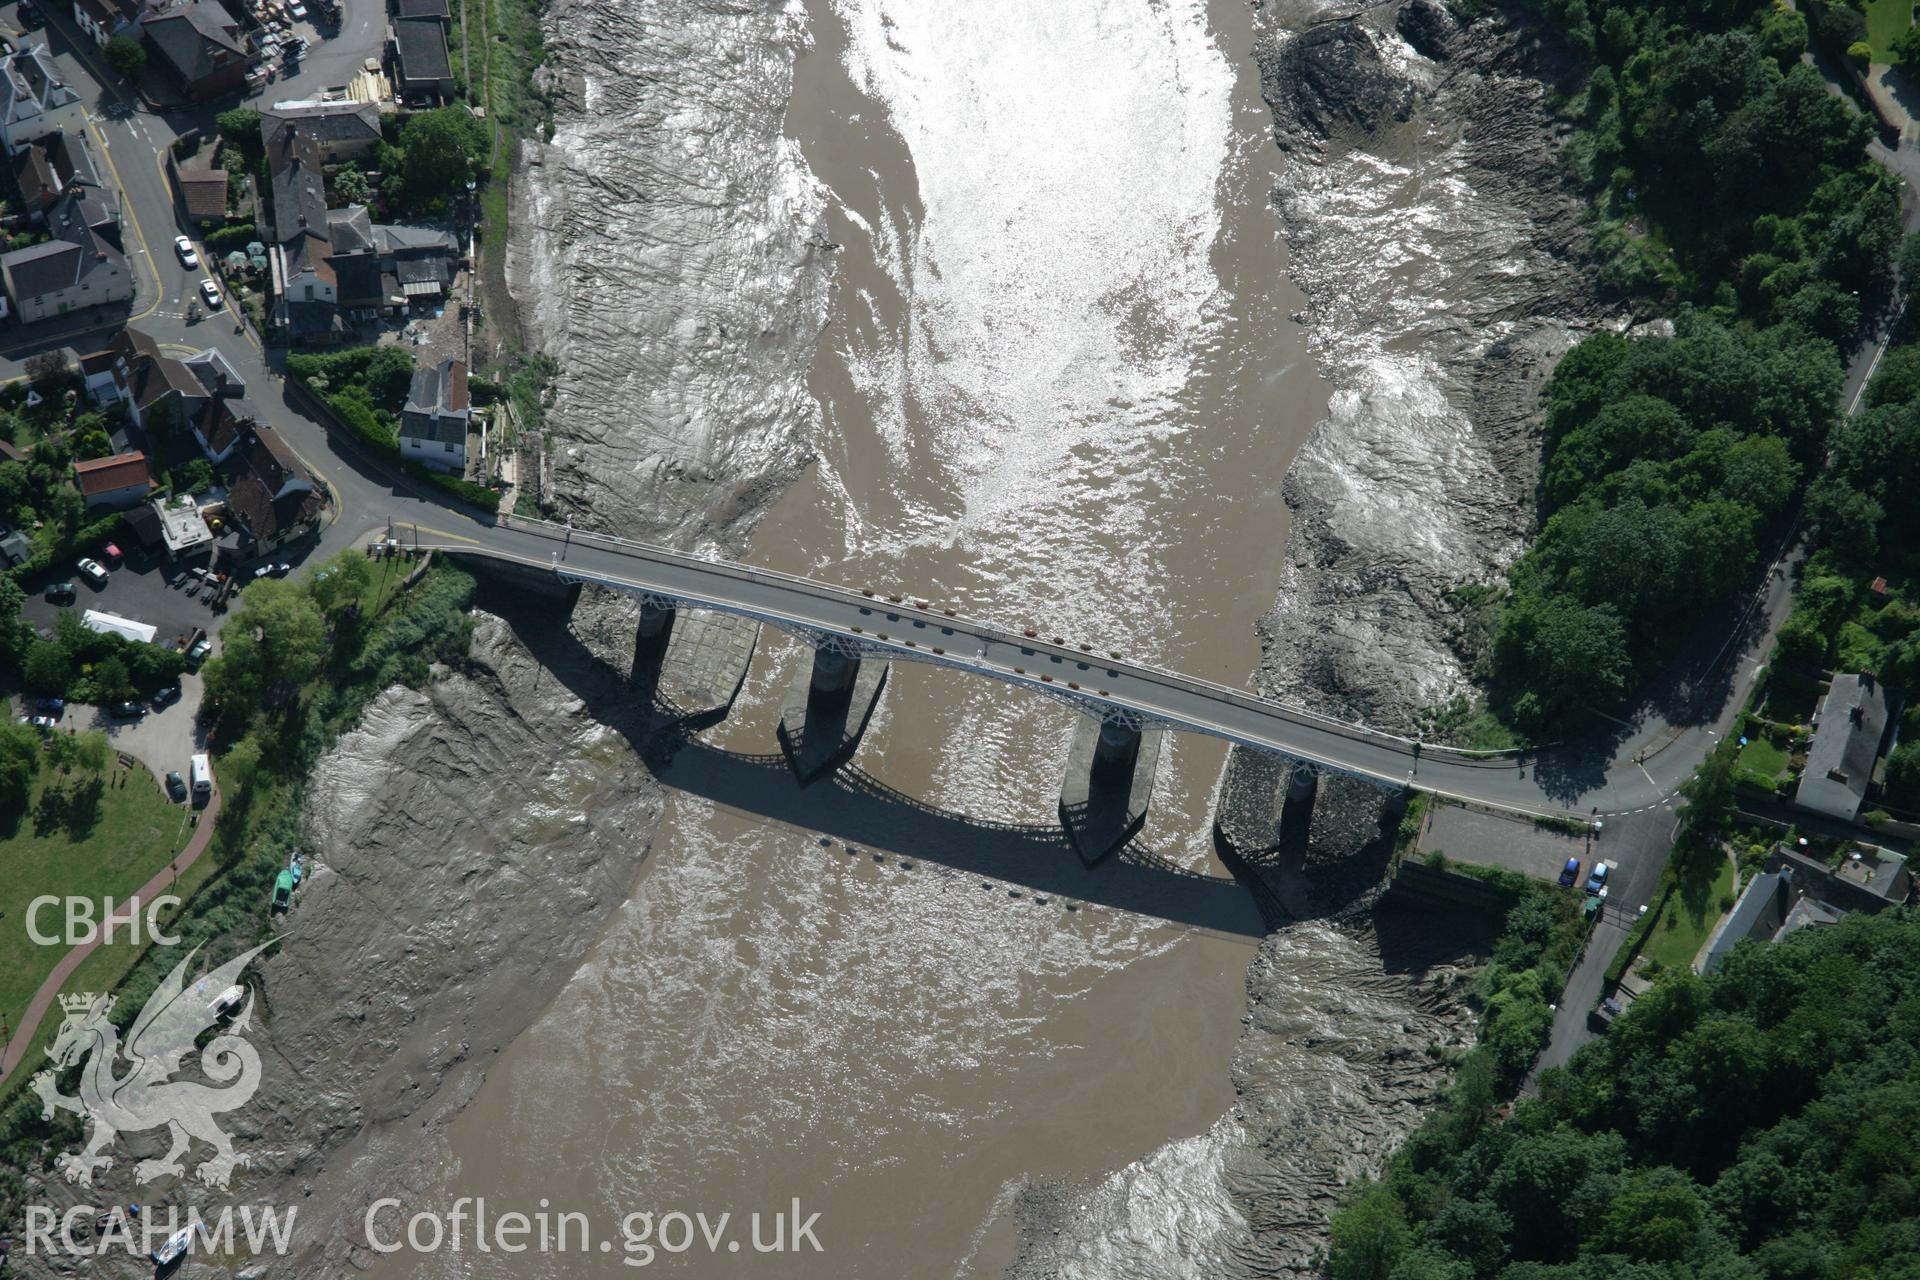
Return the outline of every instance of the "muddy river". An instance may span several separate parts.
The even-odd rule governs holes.
[[[1239,0],[940,4],[811,0],[785,128],[826,195],[835,262],[829,318],[808,383],[818,411],[813,465],[767,514],[751,544],[756,563],[919,596],[1239,684],[1260,661],[1253,627],[1278,590],[1287,525],[1279,484],[1295,449],[1328,404],[1305,348],[1271,192],[1280,162],[1259,90],[1250,14]],[[889,1277],[1000,1274],[1017,1245],[1008,1206],[1025,1179],[1098,1176],[1212,1127],[1233,1103],[1228,1070],[1260,922],[1232,893],[1175,922],[1113,907],[1106,885],[1145,874],[1138,858],[1085,872],[1051,829],[1074,714],[1045,700],[931,668],[896,665],[858,754],[864,841],[825,836],[792,806],[676,790],[644,872],[560,999],[501,1056],[452,1134],[455,1165],[423,1202],[482,1195],[495,1212],[567,1209],[609,1224],[636,1210],[772,1215],[799,1199],[823,1251],[732,1257],[717,1266],[702,1246],[653,1264],[678,1273]],[[1224,878],[1208,839],[1223,747],[1179,736],[1164,751],[1143,847],[1185,871]],[[701,739],[722,753],[774,753],[780,697],[808,652],[768,630],[731,716]],[[583,1256],[403,1256],[382,1275],[629,1275],[618,1252]],[[995,873],[1009,859],[1061,859],[1063,890],[1041,895]]]

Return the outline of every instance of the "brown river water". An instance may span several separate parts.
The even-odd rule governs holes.
[[[822,1252],[658,1254],[652,1268],[685,1274],[923,1277],[1000,1273],[1017,1245],[1008,1205],[1023,1179],[1095,1177],[1211,1128],[1234,1101],[1227,1071],[1260,922],[1243,895],[1223,891],[1176,923],[1103,904],[1120,865],[1084,872],[1051,828],[1073,714],[1044,700],[933,668],[897,664],[853,765],[870,779],[858,846],[824,838],[795,805],[785,821],[676,790],[644,872],[564,993],[499,1059],[451,1135],[456,1163],[419,1205],[484,1196],[491,1212],[580,1211],[616,1243],[608,1253],[401,1255],[376,1270],[385,1276],[630,1275],[616,1225],[633,1211],[733,1214],[732,1237],[798,1198]],[[756,563],[937,601],[1238,684],[1260,659],[1252,625],[1278,590],[1287,525],[1279,484],[1296,447],[1328,404],[1300,331],[1271,192],[1280,162],[1258,90],[1250,15],[1238,0],[934,4],[812,0],[786,128],[828,196],[828,235],[839,246],[830,315],[809,384],[821,411],[816,464],[769,512],[751,544]],[[1186,736],[1169,739],[1142,844],[1186,871],[1224,879],[1208,831],[1225,748]],[[731,716],[700,738],[726,753],[774,753],[780,697],[807,651],[768,630]],[[994,873],[1011,859],[1059,859],[1061,890],[1040,895]]]

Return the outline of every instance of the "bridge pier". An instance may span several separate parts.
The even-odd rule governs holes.
[[[640,669],[646,660],[663,654],[669,645],[676,616],[675,608],[643,601],[636,628],[635,655],[635,670]]]
[[[663,709],[694,726],[715,722],[725,715],[744,683],[760,632],[760,624],[747,619],[693,608],[680,617],[672,610],[662,610],[653,641],[661,650],[653,698]],[[647,610],[643,605],[636,648],[649,644]]]
[[[811,665],[795,674],[784,698],[777,734],[784,756],[803,786],[836,769],[853,755],[884,687],[891,663],[873,659],[860,659],[832,649],[816,648]]]
[[[1059,796],[1059,816],[1070,843],[1089,866],[1098,862],[1124,846],[1143,826],[1151,798],[1163,736],[1160,731],[1143,731],[1082,715],[1076,726]]]

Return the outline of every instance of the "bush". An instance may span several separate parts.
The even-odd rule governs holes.
[[[258,227],[249,225],[225,226],[208,231],[203,237],[203,242],[208,253],[214,256],[223,256],[228,253],[245,250],[248,244],[262,240]]]

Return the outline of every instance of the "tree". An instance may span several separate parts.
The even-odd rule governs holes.
[[[1886,765],[1886,790],[1889,801],[1896,806],[1911,811],[1920,810],[1920,741],[1903,742],[1889,754]]]
[[[122,34],[112,37],[103,48],[104,57],[110,68],[123,79],[135,80],[146,67],[146,53],[140,42],[130,36]]]
[[[366,380],[371,397],[376,405],[389,411],[398,411],[404,403],[408,392],[414,365],[410,353],[398,345],[383,345],[377,348],[367,365]]]
[[[134,692],[127,665],[118,655],[104,658],[94,665],[93,680],[97,700],[103,702],[117,702],[130,698]]]
[[[291,693],[317,672],[325,650],[326,630],[319,609],[305,591],[285,580],[256,581],[243,593],[241,605],[223,630],[223,653],[206,666],[206,689],[222,704],[222,711],[244,719],[266,704],[269,695]],[[290,709],[292,698],[280,698],[279,705]]]
[[[1702,1227],[1703,1209],[1700,1196],[1688,1177],[1675,1169],[1655,1169],[1633,1175],[1608,1206],[1595,1241],[1596,1251],[1621,1254],[1644,1261],[1678,1262],[1691,1252]]]
[[[1613,706],[1624,694],[1631,667],[1625,630],[1618,615],[1609,607],[1591,607],[1563,595],[1546,599],[1530,598],[1510,606],[1503,615],[1500,634],[1496,638],[1496,657],[1505,674],[1534,695],[1543,718],[1551,720],[1580,705]]]
[[[28,726],[17,724],[9,718],[0,722],[0,822],[10,822],[25,813],[33,776],[38,770],[42,755],[42,744],[38,734]],[[7,829],[0,826],[0,833]]]
[[[331,559],[316,574],[309,588],[310,595],[324,614],[331,616],[347,605],[358,600],[371,584],[374,571],[366,556],[344,551]]]
[[[260,116],[257,111],[245,108],[236,108],[220,113],[215,119],[216,130],[224,143],[238,150],[246,162],[246,168],[252,168],[264,155],[264,144]]]
[[[464,195],[464,184],[476,176],[487,144],[483,126],[462,106],[448,106],[412,115],[401,129],[400,142],[403,155],[400,170],[408,199],[416,206]]]
[[[36,638],[28,646],[23,665],[23,675],[28,688],[43,694],[60,695],[65,693],[72,674],[72,660],[65,647],[57,643]]]
[[[1910,70],[1920,66],[1920,27],[1910,26],[1891,41],[1890,52],[1896,62]]]
[[[1804,15],[1794,9],[1776,9],[1768,14],[1761,27],[1759,40],[1761,51],[1782,70],[1796,64],[1805,48],[1808,36],[1808,25]]]
[[[1696,830],[1715,830],[1733,810],[1737,785],[1736,754],[1729,744],[1724,743],[1707,755],[1690,778],[1680,786],[1680,793],[1688,802],[1686,816],[1689,826]]]
[[[1504,1212],[1486,1201],[1457,1199],[1447,1204],[1428,1227],[1427,1237],[1452,1255],[1470,1263],[1469,1275],[1495,1276],[1507,1260],[1513,1220]]]
[[[1723,461],[1722,489],[1728,497],[1751,508],[1769,519],[1781,514],[1792,497],[1800,476],[1800,467],[1792,458],[1787,442],[1778,436],[1757,436],[1739,440],[1730,447]]]
[[[341,202],[348,204],[366,204],[371,198],[371,188],[367,178],[357,165],[349,163],[343,165],[334,173],[333,182],[336,194]]]
[[[1334,1280],[1387,1280],[1407,1248],[1408,1230],[1404,1211],[1397,1197],[1387,1187],[1371,1184],[1334,1216],[1330,1231],[1330,1265]]]
[[[28,357],[24,363],[24,369],[32,385],[44,394],[57,387],[68,378],[72,365],[65,347],[57,347]]]
[[[106,735],[98,730],[71,736],[73,747],[73,762],[75,766],[91,774],[99,774],[104,772],[114,757],[112,747]]]

